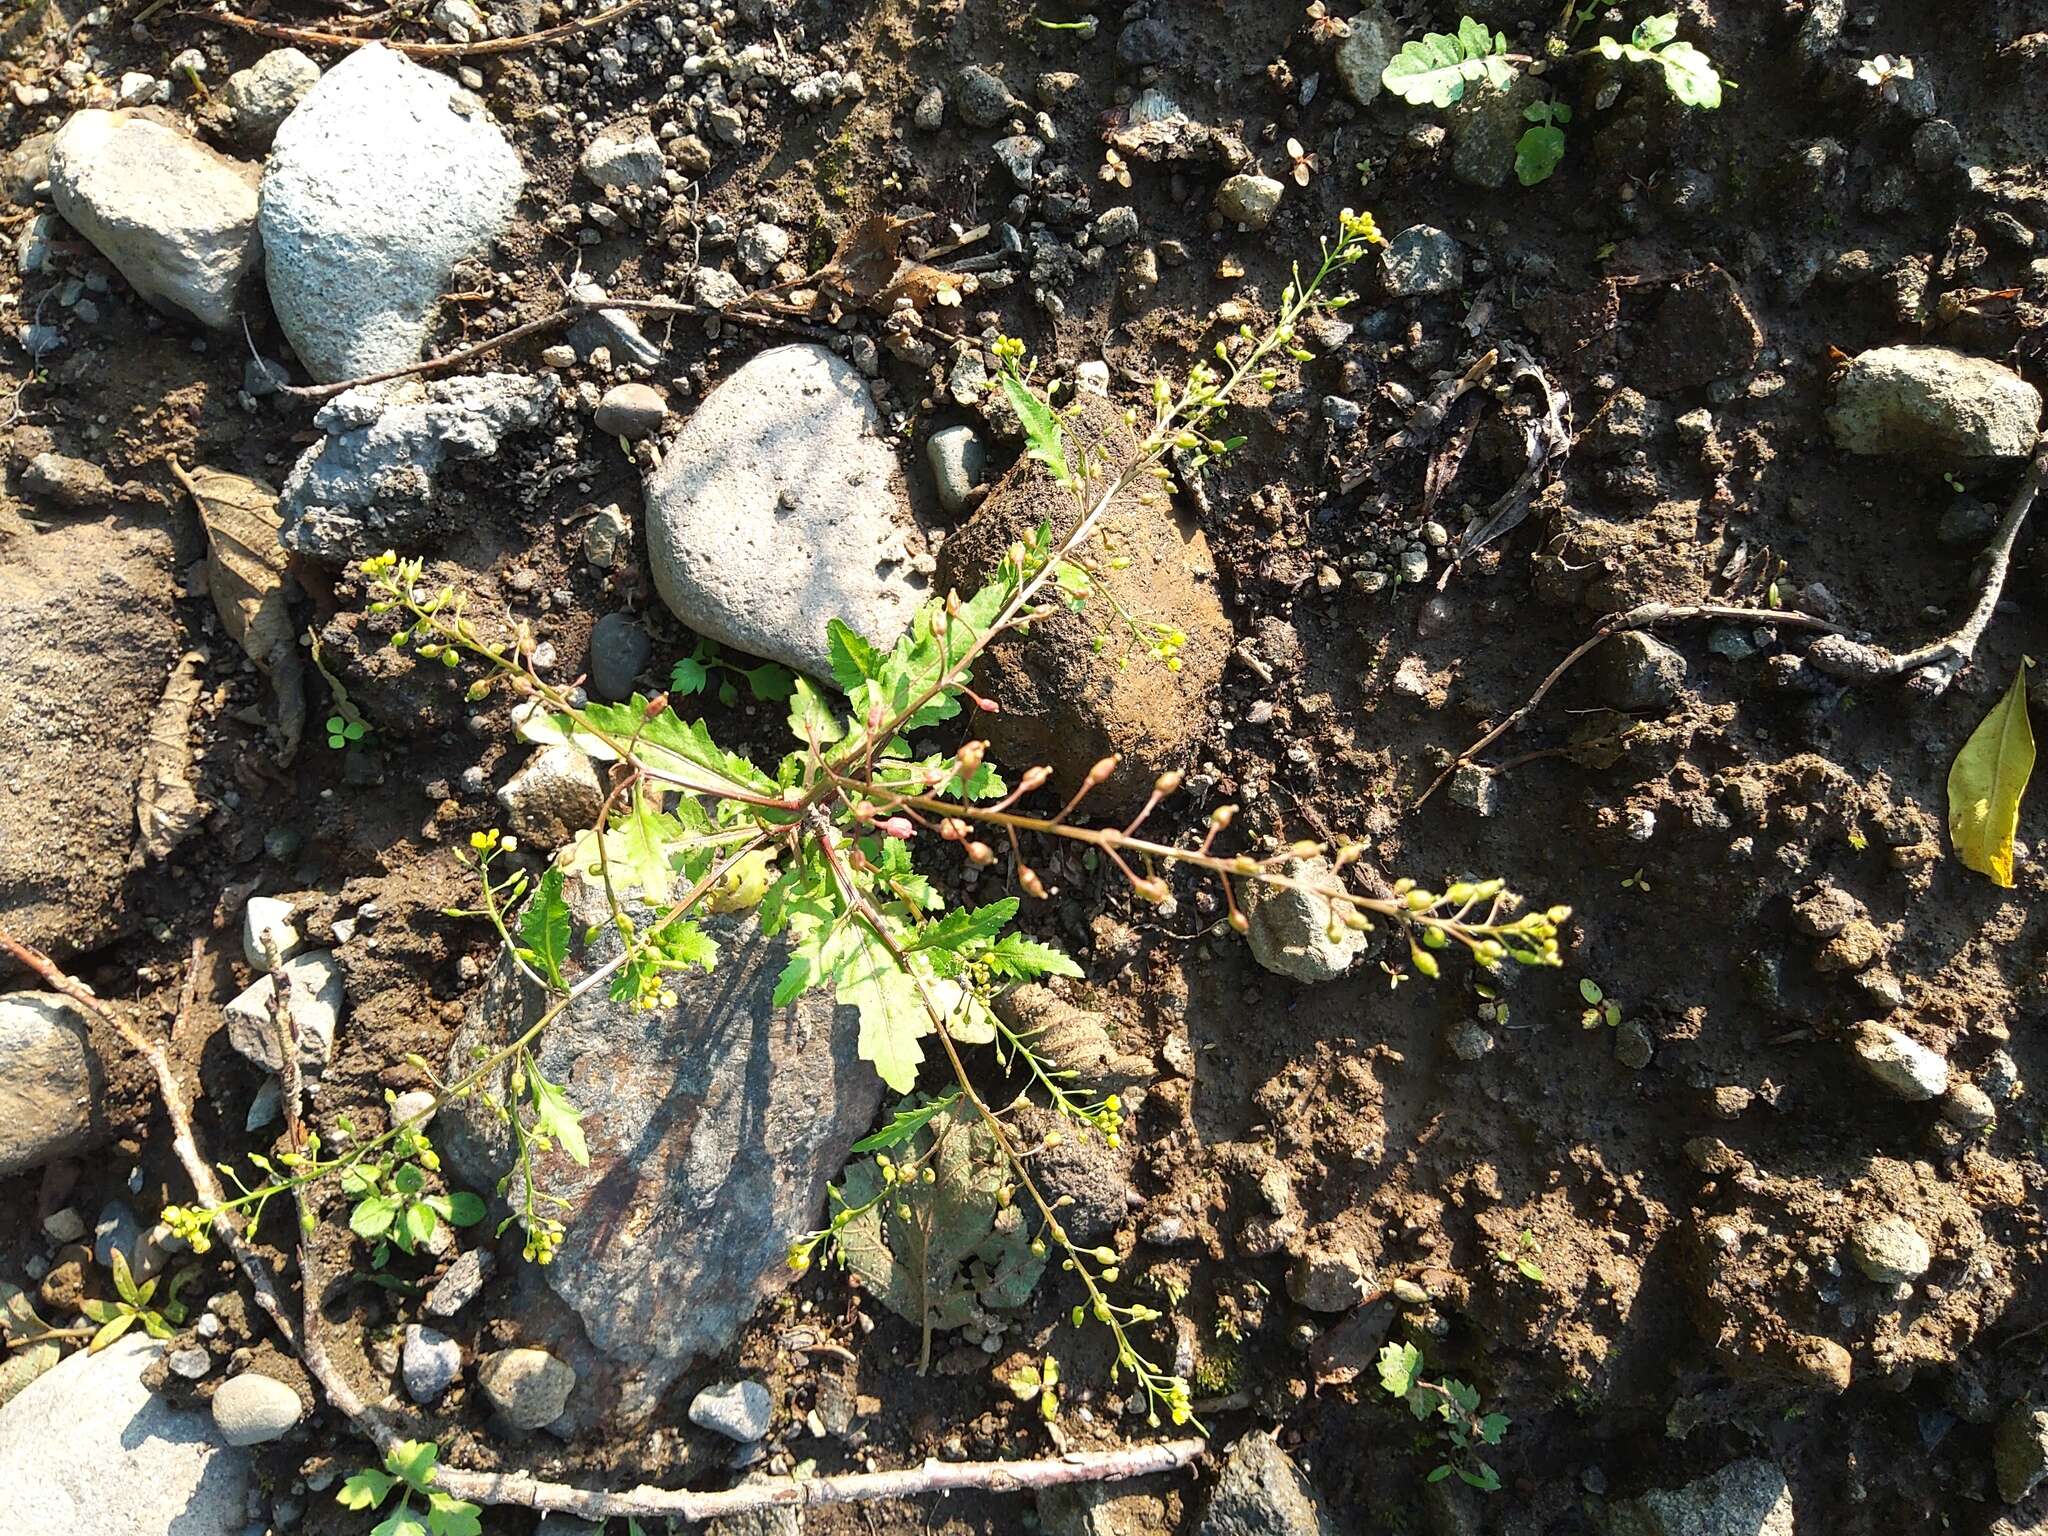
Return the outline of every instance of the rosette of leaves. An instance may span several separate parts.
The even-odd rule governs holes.
[[[855,1147],[877,1154],[849,1165],[832,1194],[835,1209],[855,1212],[837,1232],[839,1255],[883,1304],[929,1334],[964,1327],[992,1309],[1014,1309],[1026,1303],[1046,1264],[1034,1250],[1023,1212],[1007,1199],[1009,1175],[990,1132],[972,1109],[951,1096],[933,1101],[903,1101],[890,1125]]]
[[[1485,80],[1500,90],[1508,87],[1518,73],[1503,56],[1507,51],[1507,38],[1466,15],[1455,34],[1429,33],[1407,42],[1383,70],[1383,87],[1410,104],[1447,108],[1462,99],[1468,82]]]
[[[1710,110],[1721,106],[1723,82],[1708,57],[1690,42],[1677,38],[1678,18],[1674,11],[1645,19],[1635,29],[1626,43],[1604,35],[1594,45],[1602,58],[1657,65],[1672,96],[1684,105]]]

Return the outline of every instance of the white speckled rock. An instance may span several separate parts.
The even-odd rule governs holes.
[[[1856,1026],[1849,1036],[1850,1047],[1862,1068],[1888,1091],[1903,1100],[1922,1101],[1940,1098],[1949,1084],[1949,1065],[1944,1057],[1917,1042],[1893,1025],[1866,1021]]]
[[[478,99],[445,77],[375,44],[358,49],[331,69],[281,123],[262,181],[261,225],[269,290],[278,319],[304,366],[319,380],[334,381],[405,366],[417,360],[438,300],[456,263],[481,251],[506,227],[525,180],[517,155]]]
[[[87,1532],[142,1536],[212,1536],[244,1529],[253,1468],[247,1452],[222,1445],[206,1413],[175,1408],[144,1386],[141,1374],[164,1350],[136,1330],[97,1355],[78,1351],[23,1389],[0,1412],[0,1530],[8,1533]]]
[[[540,1429],[560,1416],[575,1385],[577,1375],[571,1367],[541,1349],[517,1348],[488,1356],[479,1367],[479,1381],[493,1406],[514,1426],[528,1430]]]
[[[692,1423],[744,1444],[756,1443],[765,1436],[772,1421],[773,1403],[769,1392],[761,1383],[751,1380],[716,1383],[700,1391],[689,1405],[688,1416]]]
[[[227,158],[158,119],[127,111],[87,110],[71,116],[50,145],[49,172],[52,198],[63,218],[88,239],[152,307],[213,329],[227,329],[234,323],[244,283],[259,264],[257,167]]]
[[[1918,1229],[1901,1217],[1859,1222],[1849,1233],[1848,1252],[1856,1267],[1872,1280],[1888,1285],[1916,1279],[1927,1272],[1933,1261],[1931,1246]]]
[[[776,347],[753,358],[712,392],[689,419],[647,485],[647,546],[657,591],[674,614],[693,629],[724,644],[829,680],[828,620],[837,616],[878,646],[891,645],[907,626],[925,592],[912,567],[922,562],[923,542],[908,513],[902,474],[864,380],[855,368],[819,346],[798,344]]]
[[[1989,360],[1931,346],[1890,346],[1858,354],[1840,379],[1826,420],[1838,445],[1856,455],[1933,456],[1947,460],[2021,457],[2032,451],[2042,411],[2041,393],[2012,370]]]
[[[1368,937],[1338,923],[1332,936],[1333,911],[1329,901],[1307,891],[1245,882],[1244,898],[1249,924],[1247,936],[1254,956],[1267,970],[1308,982],[1329,981],[1347,972],[1362,950]],[[1325,859],[1289,860],[1283,871],[1290,877],[1313,881],[1333,878],[1332,868]]]
[[[293,1023],[298,1033],[301,1069],[309,1076],[319,1076],[331,1057],[334,1038],[345,996],[343,973],[331,950],[320,950],[303,953],[286,962],[283,969],[289,988]],[[224,1008],[231,1045],[247,1059],[274,1072],[281,1069],[283,1057],[269,1009],[274,990],[272,978],[266,973]]]

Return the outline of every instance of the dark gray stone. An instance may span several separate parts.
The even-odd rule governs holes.
[[[1390,297],[1415,297],[1456,292],[1464,286],[1465,260],[1462,245],[1446,232],[1426,225],[1415,225],[1394,236],[1381,253],[1382,276]]]
[[[1269,1432],[1255,1431],[1240,1438],[1231,1448],[1196,1536],[1336,1536],[1336,1529],[1322,1511],[1313,1488]]]
[[[1590,665],[1590,680],[1596,697],[1607,707],[1622,711],[1646,711],[1669,707],[1683,687],[1688,669],[1683,655],[1647,634],[1631,631],[1615,635],[1595,652]]]
[[[99,1065],[90,1047],[85,1015],[77,1006],[57,995],[30,991],[0,995],[0,1178],[40,1167],[57,1158],[83,1151],[105,1132],[96,1109],[100,1083]]]
[[[1607,1511],[1606,1536],[1794,1536],[1794,1513],[1790,1490],[1782,1473],[1770,1462],[1754,1459],[1733,1463],[1706,1477],[1676,1489],[1652,1490],[1635,1499],[1617,1502]]]
[[[704,919],[721,952],[713,975],[673,978],[677,1006],[647,1010],[607,999],[601,987],[569,1009],[539,1038],[538,1066],[582,1113],[591,1162],[582,1169],[554,1151],[540,1158],[544,1187],[568,1201],[561,1252],[508,1308],[520,1334],[575,1362],[581,1378],[566,1422],[581,1425],[609,1413],[628,1423],[650,1414],[669,1383],[695,1360],[727,1349],[757,1308],[787,1285],[787,1242],[821,1220],[825,1188],[880,1106],[881,1081],[857,1055],[858,1013],[815,991],[780,1009],[769,1000],[791,951],[783,938],[766,938],[750,913]],[[467,1099],[446,1106],[436,1126],[450,1164],[470,1188],[491,1189],[514,1164],[509,1138],[489,1108]],[[451,1050],[452,1071],[531,1025],[543,1006],[540,995],[501,959]],[[571,881],[573,975],[616,955],[617,933],[603,922],[587,947],[582,934],[605,914],[602,898]]]
[[[593,627],[590,643],[589,666],[591,692],[599,699],[612,702],[623,701],[633,693],[636,678],[647,665],[652,655],[652,642],[643,627],[630,614],[615,612],[602,616]]]

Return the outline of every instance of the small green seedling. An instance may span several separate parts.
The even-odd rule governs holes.
[[[1416,1420],[1440,1419],[1446,1448],[1443,1460],[1426,1477],[1433,1484],[1454,1475],[1469,1486],[1484,1492],[1497,1491],[1501,1485],[1497,1471],[1479,1454],[1479,1448],[1499,1445],[1510,1423],[1507,1416],[1497,1413],[1480,1414],[1481,1396],[1475,1388],[1454,1379],[1427,1380],[1423,1377],[1424,1357],[1416,1345],[1388,1343],[1380,1352],[1377,1365],[1383,1390],[1406,1403]]]
[[[476,1224],[487,1214],[483,1199],[472,1193],[460,1191],[449,1194],[427,1193],[427,1172],[439,1171],[440,1159],[425,1134],[403,1128],[380,1157],[352,1164],[340,1175],[343,1191],[354,1203],[348,1226],[359,1236],[374,1243],[371,1266],[381,1271],[388,1263],[393,1245],[410,1256],[430,1242],[441,1220],[462,1228]]]
[[[712,690],[721,703],[729,708],[740,700],[738,687],[733,678],[744,681],[752,697],[763,702],[780,702],[791,698],[795,688],[795,675],[787,668],[769,661],[747,668],[725,659],[716,643],[699,639],[690,654],[677,661],[671,671],[671,692],[688,697]]]
[[[1545,1283],[1548,1277],[1532,1256],[1540,1250],[1532,1230],[1525,1228],[1519,1235],[1516,1246],[1503,1245],[1494,1255],[1501,1264],[1514,1268],[1526,1279],[1539,1284]]]
[[[1465,16],[1454,34],[1426,33],[1418,40],[1409,40],[1382,71],[1385,89],[1413,105],[1446,109],[1464,99],[1468,85],[1482,84],[1502,92],[1511,88],[1534,58],[1509,53],[1506,35]],[[1707,56],[1691,43],[1678,38],[1678,13],[1670,11],[1641,21],[1626,41],[1603,35],[1590,47],[1571,52],[1561,36],[1553,36],[1550,51],[1559,67],[1593,56],[1656,65],[1671,96],[1684,105],[1710,111],[1720,106],[1725,83]],[[1516,178],[1526,187],[1548,179],[1563,160],[1566,148],[1565,125],[1572,121],[1572,108],[1561,100],[1547,99],[1527,104],[1523,116],[1529,125],[1516,143]],[[1589,17],[1569,12],[1573,34]]]
[[[1588,1030],[1603,1026],[1617,1028],[1622,1021],[1622,1012],[1617,1002],[1607,997],[1598,983],[1589,978],[1582,978],[1579,985],[1581,996],[1589,1006],[1582,1012],[1582,1026]]]
[[[436,1443],[403,1441],[385,1455],[385,1470],[363,1469],[346,1478],[336,1500],[350,1510],[379,1510],[395,1489],[400,1492],[399,1502],[372,1530],[369,1536],[481,1536],[480,1509],[475,1505],[432,1490],[431,1485],[436,1475],[439,1451]],[[424,1512],[415,1510],[412,1503],[415,1494],[424,1502]]]
[[[1059,1380],[1059,1366],[1055,1357],[1047,1355],[1041,1365],[1026,1364],[1013,1373],[1007,1383],[1012,1394],[1022,1402],[1037,1401],[1041,1418],[1049,1424],[1057,1419],[1059,1408],[1057,1389]]]
[[[119,1248],[113,1249],[111,1271],[118,1299],[112,1302],[89,1299],[80,1302],[80,1311],[99,1328],[88,1345],[88,1353],[96,1353],[112,1344],[139,1323],[151,1338],[168,1341],[186,1317],[186,1309],[176,1296],[195,1271],[185,1270],[171,1280],[162,1307],[151,1307],[160,1283],[156,1277],[137,1285],[126,1256]]]
[[[1639,867],[1630,875],[1625,877],[1622,882],[1622,889],[1627,890],[1633,890],[1646,895],[1651,889],[1645,877],[1644,870]]]

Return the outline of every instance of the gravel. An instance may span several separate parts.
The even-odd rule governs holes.
[[[1253,955],[1267,970],[1310,983],[1333,980],[1348,971],[1368,942],[1368,936],[1339,924],[1333,937],[1331,932],[1332,910],[1329,901],[1313,893],[1256,882],[1245,882],[1243,899],[1249,920],[1248,938]],[[1328,880],[1335,874],[1327,860],[1316,858],[1287,860],[1281,873],[1299,880]]]
[[[1226,221],[1237,223],[1252,231],[1262,230],[1271,222],[1284,190],[1283,184],[1276,179],[1251,173],[1239,173],[1228,178],[1219,186],[1215,199],[1215,211]]]
[[[593,420],[598,429],[608,435],[635,441],[652,436],[661,429],[668,416],[667,400],[660,391],[644,383],[625,383],[613,387],[602,396],[593,415]]]
[[[298,1393],[281,1381],[251,1371],[224,1382],[215,1392],[211,1404],[215,1425],[223,1440],[231,1446],[247,1447],[279,1440],[299,1422],[305,1410]]]
[[[401,1373],[408,1396],[417,1404],[431,1406],[439,1401],[460,1377],[462,1368],[461,1348],[453,1339],[431,1328],[413,1323],[406,1328],[401,1357]]]
[[[927,439],[926,454],[941,505],[948,513],[959,514],[969,506],[974,490],[985,481],[987,456],[985,446],[972,428],[962,425],[940,428]]]
[[[752,1379],[715,1384],[700,1391],[693,1399],[687,1412],[692,1423],[743,1444],[751,1444],[765,1438],[772,1421],[773,1401],[766,1387]]]
[[[604,790],[589,757],[565,744],[539,748],[496,795],[514,831],[523,839],[551,852],[594,824],[604,804]]]
[[[320,65],[299,49],[286,47],[266,54],[249,67],[230,74],[225,86],[225,97],[238,137],[257,147],[268,146],[282,122],[321,79]]]
[[[521,1430],[538,1430],[559,1418],[576,1383],[577,1373],[568,1365],[539,1348],[517,1348],[486,1356],[479,1367],[478,1380],[491,1404],[508,1423]]]

